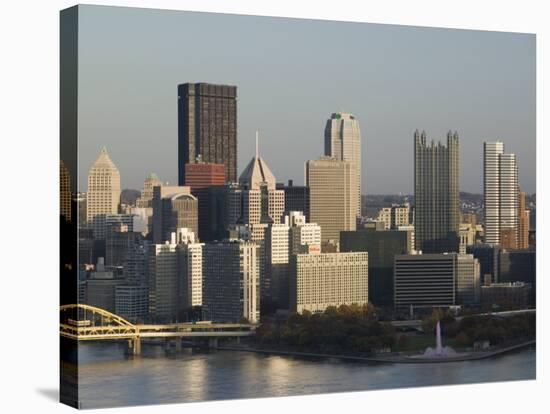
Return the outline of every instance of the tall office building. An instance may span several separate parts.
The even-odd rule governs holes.
[[[190,192],[189,187],[183,186],[158,186],[153,188],[153,215],[152,219],[153,225],[153,241],[158,244],[170,239],[170,234],[180,228],[189,228],[194,234],[198,234],[198,201]]]
[[[170,239],[161,244],[152,244],[148,255],[149,291],[149,312],[154,321],[172,322],[181,319],[182,313],[186,308],[195,304],[200,304],[202,293],[202,244],[196,243],[194,233],[187,228],[179,228],[170,234]]]
[[[310,254],[299,254],[291,256],[290,267],[290,309],[300,313],[306,310],[313,312],[322,312],[329,306],[339,306],[345,304],[350,305],[354,303],[360,305],[368,303],[368,252],[359,252],[357,253],[332,253]]]
[[[349,161],[354,169],[354,182],[355,190],[352,192],[357,199],[354,203],[357,210],[357,217],[361,217],[361,134],[358,120],[352,114],[346,113],[333,113],[326,124],[325,131],[325,155],[340,160]]]
[[[415,174],[414,178],[415,188],[415,242],[416,248],[427,253],[458,252],[459,246],[459,226],[460,222],[459,203],[459,142],[457,133],[447,132],[447,147],[441,143],[427,145],[425,132],[419,133],[417,129],[414,134],[415,148]]]
[[[217,85],[205,83],[186,83],[178,85],[178,185],[184,185],[186,178],[185,165],[194,162],[198,157],[208,163],[225,164],[225,175],[227,180],[235,182],[237,178],[237,86]]]
[[[239,240],[234,240],[206,244],[203,249],[203,272],[204,277],[203,306],[205,318],[218,322],[237,322],[244,318],[253,323],[259,322],[260,314],[260,267],[259,248],[256,243]]]
[[[519,192],[519,232],[518,243],[517,247],[520,249],[525,249],[529,248],[529,230],[530,212],[526,208],[526,196],[525,192]]]
[[[205,240],[209,239],[209,227],[211,222],[210,218],[212,207],[212,196],[209,190],[212,186],[225,185],[225,166],[222,164],[199,162],[185,164],[185,186],[190,187],[191,192],[198,200],[198,236],[201,240]]]
[[[136,201],[136,207],[141,208],[152,208],[153,188],[157,186],[162,186],[162,182],[158,176],[154,173],[150,173],[146,178],[144,182],[144,186],[141,192],[140,196]]]
[[[492,245],[501,244],[504,240],[508,246],[512,248],[516,247],[519,236],[518,190],[518,175],[516,158],[514,154],[505,154],[503,142],[484,142],[484,193],[485,215],[485,242]]]
[[[62,159],[60,162],[60,215],[64,217],[67,222],[71,222],[71,204],[72,196],[71,198],[70,180],[70,176],[69,171],[65,165],[64,161]]]
[[[276,189],[276,181],[275,177],[262,157],[258,155],[258,151],[256,149],[256,156],[252,159],[239,177],[239,182],[240,188],[234,191],[235,194],[240,194],[241,201],[239,218],[235,224],[247,225],[250,229],[253,241],[258,241],[263,239],[265,228],[270,224],[276,224],[280,223],[283,216],[285,205],[284,191]]]
[[[117,214],[120,201],[121,188],[120,185],[120,174],[118,169],[109,156],[105,146],[101,150],[100,155],[91,168],[88,175],[87,206],[87,222],[91,223],[94,217],[101,214]]]
[[[196,242],[195,235],[190,229],[183,228],[178,230],[176,234],[178,246],[178,270],[180,274],[180,281],[179,292],[182,308],[185,309],[198,306],[202,306],[203,296],[203,250],[204,244]]]
[[[356,230],[357,197],[355,197],[355,174],[354,169],[349,161],[342,161],[329,157],[322,157],[317,160],[310,160],[305,162],[305,181],[310,190],[310,221],[321,225],[323,242],[330,240],[339,241],[340,231]]]

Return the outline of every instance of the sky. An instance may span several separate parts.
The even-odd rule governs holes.
[[[460,146],[460,190],[477,193],[483,193],[483,141],[504,141],[506,152],[517,154],[520,186],[528,193],[535,193],[536,77],[535,34],[526,34],[250,16],[99,6],[80,6],[79,21],[78,124],[79,146],[79,188],[85,192],[88,171],[104,145],[120,171],[122,188],[141,189],[147,175],[153,171],[165,182],[177,185],[177,84],[189,82],[204,82],[236,85],[238,97],[238,175],[255,154],[255,131],[259,130],[259,151],[280,183],[292,178],[296,185],[304,183],[304,162],[324,154],[324,125],[332,112],[352,112],[359,121],[362,135],[362,182],[364,194],[413,194],[413,133],[417,129],[426,131],[428,140],[446,141],[447,130],[458,131]]]

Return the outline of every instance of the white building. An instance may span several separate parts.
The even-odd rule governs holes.
[[[326,124],[325,131],[325,155],[339,160],[350,161],[354,170],[354,184],[355,190],[351,192],[356,199],[354,203],[357,210],[357,217],[361,217],[361,134],[358,120],[352,114],[339,112],[340,113],[333,113]]]
[[[322,312],[329,306],[339,306],[343,304],[350,305],[354,303],[361,305],[368,303],[368,252],[363,252],[343,253],[303,254],[292,255],[291,260],[290,285],[290,309],[300,313],[306,310],[313,312]]]
[[[155,244],[151,246],[149,256],[149,312],[154,321],[172,322],[182,318],[182,312],[191,306],[200,305],[202,300],[202,250],[203,244],[195,243],[195,235],[189,228],[178,228],[171,236],[170,240],[162,244]]]
[[[501,244],[501,233],[507,229],[511,229],[515,235],[515,239],[518,240],[519,234],[519,214],[518,209],[519,197],[518,174],[516,156],[513,154],[504,154],[504,145],[501,141],[484,143],[484,193],[485,215],[485,242],[492,245]]]
[[[120,201],[121,188],[120,185],[120,174],[118,169],[109,156],[105,147],[103,147],[98,158],[89,171],[88,177],[87,204],[87,222],[91,222],[96,215],[107,214],[117,214]]]

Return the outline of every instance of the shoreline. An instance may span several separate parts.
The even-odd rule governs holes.
[[[415,364],[438,363],[460,362],[485,359],[495,357],[510,352],[534,345],[536,345],[536,339],[488,351],[475,351],[454,357],[444,358],[416,358],[408,356],[402,354],[385,356],[375,356],[371,357],[340,354],[329,354],[310,352],[294,351],[256,348],[247,346],[220,346],[215,349],[219,350],[249,352],[272,355],[306,357],[311,358],[333,358],[352,361],[383,363],[404,363]]]

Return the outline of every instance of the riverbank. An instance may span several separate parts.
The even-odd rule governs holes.
[[[494,357],[528,347],[536,345],[536,340],[530,340],[516,344],[485,351],[475,351],[459,353],[455,356],[442,358],[438,357],[432,358],[418,358],[419,353],[412,354],[408,353],[391,353],[386,355],[374,356],[364,356],[340,354],[331,354],[278,349],[270,349],[251,346],[247,345],[227,346],[220,346],[216,348],[220,350],[247,352],[265,354],[302,357],[311,358],[334,358],[342,360],[381,363],[401,363],[416,364],[435,363],[458,362],[485,359]]]

